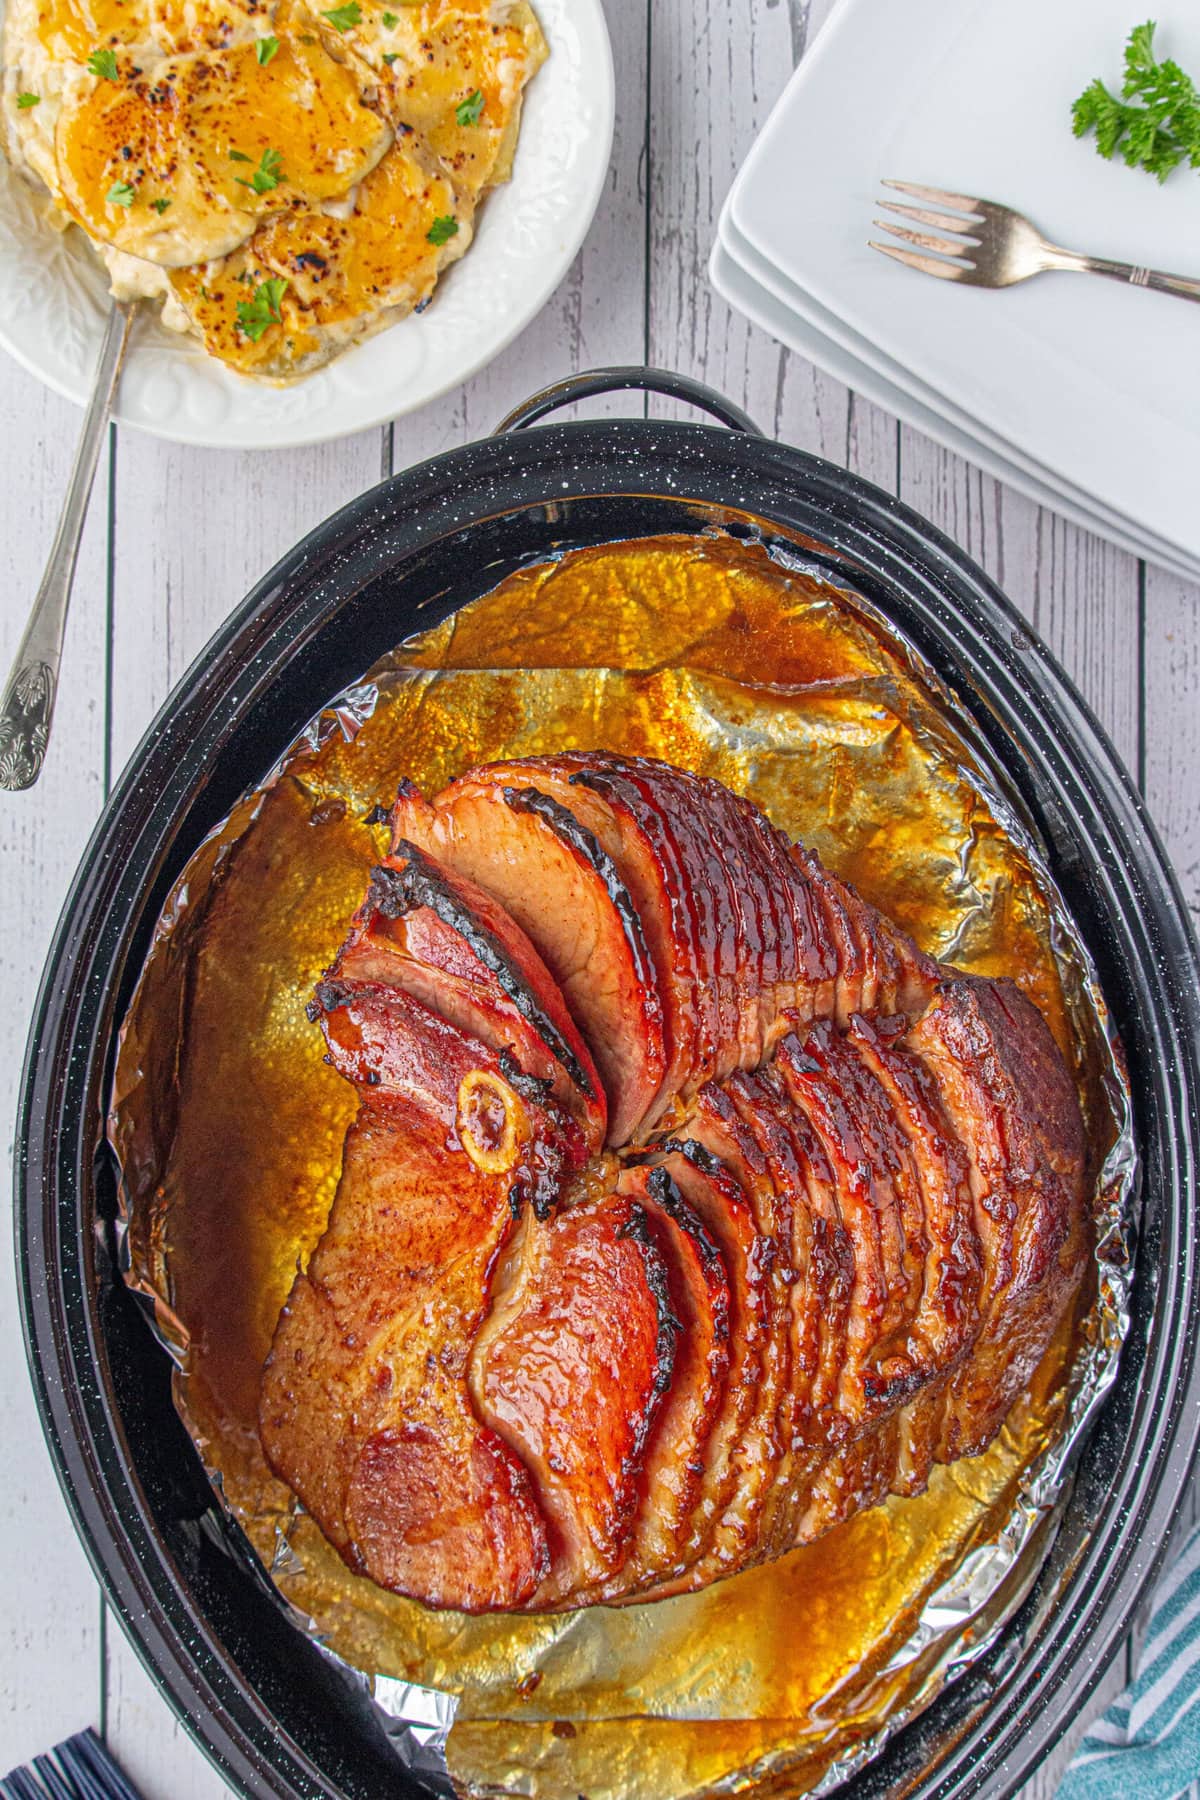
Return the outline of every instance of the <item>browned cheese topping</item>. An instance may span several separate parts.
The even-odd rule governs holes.
[[[278,381],[305,375],[366,334],[427,305],[444,270],[468,251],[480,198],[511,175],[525,88],[548,52],[527,0],[395,0],[396,10],[359,0],[322,10],[318,0],[12,0],[5,24],[4,61],[17,74],[5,130],[11,154],[49,188],[57,209],[83,230],[108,264],[116,292],[160,298],[166,323],[197,336],[209,353],[243,374]]]

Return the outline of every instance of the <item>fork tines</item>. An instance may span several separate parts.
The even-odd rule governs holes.
[[[921,255],[892,244],[870,241],[868,246],[922,272],[953,280],[964,279],[976,266],[966,253],[980,244],[979,236],[972,235],[972,227],[984,223],[978,200],[971,197],[923,185],[887,179],[881,185],[927,202],[922,207],[880,199],[880,208],[930,227],[931,231],[917,231],[877,217],[874,225],[920,250],[932,251],[935,255]]]

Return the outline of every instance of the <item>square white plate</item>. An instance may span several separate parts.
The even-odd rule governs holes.
[[[864,373],[869,370],[885,384],[892,400],[887,409],[917,424],[905,409],[905,401],[917,405],[934,424],[933,436],[946,443],[945,429],[954,434],[955,446],[970,445],[963,453],[978,464],[987,459],[990,473],[1002,466],[1009,472],[1002,478],[1017,486],[1024,477],[1059,511],[1070,506],[1072,520],[1126,548],[1136,543],[1138,554],[1189,579],[1200,580],[1200,560],[1183,559],[1176,550],[1118,512],[1102,507],[1098,502],[968,416],[917,378],[787,278],[755,250],[737,229],[726,206],[720,220],[718,238],[727,260],[757,290],[764,290],[799,320],[810,359],[829,367],[827,353],[814,354],[824,341],[833,344],[849,357],[858,374],[854,384],[861,393]],[[738,299],[726,292],[732,304],[741,306]],[[737,291],[748,293],[743,281]]]
[[[1095,74],[1119,85],[1123,44],[1134,19],[1123,0],[977,0],[845,0],[793,78],[755,145],[730,197],[731,219],[756,250],[793,282],[966,415],[1102,505],[1123,514],[1188,557],[1200,557],[1200,307],[1093,277],[1046,276],[999,293],[935,281],[896,265],[867,248],[883,176],[908,179],[1008,202],[1028,213],[1047,234],[1078,248],[1185,273],[1200,273],[1200,178],[1184,168],[1162,187],[1144,173],[1106,162],[1071,134],[1070,103]],[[1171,18],[1160,16],[1157,49],[1200,71],[1200,15],[1178,0]]]
[[[1048,507],[1083,529],[1102,532],[1111,542],[1135,557],[1150,556],[1150,550],[1144,539],[1079,507],[1068,497],[978,443],[913,396],[892,385],[873,368],[861,362],[834,339],[826,337],[761,284],[734,259],[719,239],[710,257],[709,275],[717,291],[755,324],[868,399],[1023,494],[1037,504]],[[1184,578],[1195,579],[1195,569],[1156,556],[1151,558]]]

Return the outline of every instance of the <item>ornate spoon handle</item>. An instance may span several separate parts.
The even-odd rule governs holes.
[[[0,788],[16,791],[32,786],[41,771],[51,726],[67,612],[80,539],[99,454],[112,407],[136,302],[117,302],[112,308],[104,335],[92,391],[50,557],[0,702]]]

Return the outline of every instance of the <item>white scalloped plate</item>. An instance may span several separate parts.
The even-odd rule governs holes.
[[[393,325],[294,386],[275,389],[238,376],[205,354],[194,340],[166,331],[147,307],[129,354],[115,410],[119,421],[163,438],[198,445],[238,448],[276,448],[314,443],[376,425],[416,409],[458,385],[495,357],[537,314],[569,268],[596,211],[607,171],[615,117],[611,48],[600,0],[534,0],[552,53],[529,87],[512,181],[486,198],[472,248],[439,285],[429,310]],[[44,222],[38,191],[14,173],[0,152],[0,345],[53,389],[82,405],[88,396],[108,302],[104,271],[78,230],[60,235]]]

